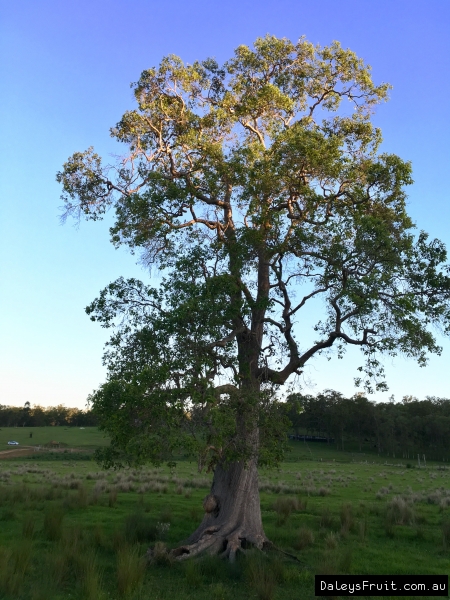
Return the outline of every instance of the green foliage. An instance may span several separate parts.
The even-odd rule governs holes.
[[[69,408],[61,404],[56,406],[43,407],[35,404],[31,407],[28,401],[23,407],[0,405],[0,427],[25,427],[29,428],[49,426],[83,427],[97,425],[96,421],[91,411],[87,410],[83,411],[77,408]],[[30,442],[36,443],[31,437]]]
[[[450,434],[450,400],[446,398],[430,397],[420,401],[416,398],[406,396],[402,402],[375,403],[360,394],[347,398],[338,392],[331,390],[326,390],[316,396],[299,394],[290,395],[283,407],[284,412],[294,425],[296,435],[306,432],[333,440],[337,448],[345,449],[348,445],[387,456],[393,456],[416,460],[419,452],[421,457],[425,454],[427,459],[449,460],[448,441]],[[405,468],[412,468],[412,464],[408,461]]]
[[[146,69],[133,87],[137,106],[124,114],[110,134],[128,147],[126,157],[114,167],[106,167],[92,148],[71,156],[57,177],[63,188],[66,215],[97,220],[112,206],[116,214],[110,237],[114,245],[141,251],[144,263],[158,265],[164,276],[158,290],[137,280],[121,278],[107,286],[87,309],[91,319],[114,329],[104,357],[109,379],[90,397],[95,414],[112,442],[97,455],[105,466],[170,461],[182,452],[197,456],[200,468],[212,469],[217,462],[258,459],[260,465],[275,465],[282,456],[286,423],[276,401],[278,390],[314,356],[335,349],[340,358],[349,344],[360,347],[365,362],[356,381],[368,389],[385,389],[381,356],[401,353],[424,365],[430,352],[441,352],[431,331],[436,324],[450,334],[450,280],[444,245],[422,233],[415,237],[407,211],[405,187],[412,184],[411,165],[397,156],[378,152],[382,133],[370,122],[374,107],[387,98],[389,85],[373,83],[369,66],[337,42],[325,47],[314,46],[302,38],[295,43],[269,35],[257,39],[253,48],[239,46],[230,60],[220,65],[213,59],[187,64],[171,54],[157,68]],[[325,308],[322,320],[310,324],[316,340],[304,348],[302,308],[313,303]]]

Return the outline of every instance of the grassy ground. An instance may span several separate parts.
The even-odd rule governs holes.
[[[11,449],[6,442],[13,440],[19,442],[20,446],[43,446],[52,442],[57,442],[63,446],[73,447],[83,449],[91,449],[108,443],[103,433],[99,431],[97,427],[87,427],[82,429],[73,427],[4,427],[0,429],[0,451]]]
[[[260,472],[262,514],[266,533],[279,548],[298,557],[300,563],[274,550],[267,556],[251,554],[233,566],[211,558],[179,564],[170,563],[165,550],[187,537],[202,518],[201,502],[210,485],[210,478],[197,473],[195,464],[182,460],[174,470],[153,468],[104,473],[91,461],[56,460],[23,459],[3,460],[0,464],[0,598],[7,600],[118,599],[198,599],[219,600],[253,598],[263,600],[294,600],[314,598],[314,573],[385,574],[450,574],[450,471],[441,466],[429,464],[427,469],[408,468],[398,460],[384,465],[377,456],[335,452],[320,444],[294,442],[288,459],[278,471]],[[74,441],[77,447],[91,448],[91,441],[101,434],[93,430],[61,430],[59,437]],[[157,562],[147,567],[142,559],[148,546],[157,544]],[[46,441],[56,440],[54,427],[40,433]]]

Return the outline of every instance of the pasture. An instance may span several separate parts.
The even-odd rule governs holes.
[[[74,448],[86,450],[92,450],[99,446],[107,444],[108,440],[103,433],[99,431],[97,427],[88,427],[84,428],[72,427],[4,427],[0,428],[0,451],[12,449],[6,445],[8,441],[13,440],[19,442],[20,446],[44,446],[52,442],[56,442],[60,443],[62,447]]]
[[[161,467],[104,472],[85,454],[86,460],[70,460],[70,449],[87,450],[106,441],[94,427],[81,430],[58,428],[33,428],[33,442],[45,444],[54,439],[67,444],[67,454],[47,452],[45,460],[38,456],[0,460],[0,598],[7,600],[37,600],[166,599],[235,600],[250,598],[265,600],[314,599],[314,573],[389,574],[450,574],[450,469],[433,463],[421,468],[394,460],[389,464],[377,456],[337,452],[320,444],[290,443],[291,451],[278,470],[260,471],[262,514],[266,533],[277,548],[264,555],[253,551],[233,565],[211,557],[173,564],[165,551],[187,537],[202,518],[202,500],[209,488],[211,476],[197,473],[196,463],[181,459],[175,468]],[[26,443],[27,427],[23,430],[23,442],[19,430],[2,430],[0,441],[2,450],[9,438]],[[143,559],[150,544],[158,549],[152,565]]]

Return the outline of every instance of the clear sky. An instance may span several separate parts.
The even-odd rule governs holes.
[[[214,55],[220,62],[230,57],[234,48],[269,33],[294,40],[304,34],[311,42],[325,45],[337,39],[372,65],[374,81],[392,83],[391,101],[378,108],[375,120],[385,135],[383,148],[413,162],[415,184],[409,190],[409,212],[419,227],[450,244],[450,207],[447,178],[450,171],[450,67],[450,0],[323,0],[316,2],[301,0],[252,0],[154,2],[150,0],[80,0],[71,3],[58,0],[0,0],[0,70],[1,136],[0,161],[0,404],[22,405],[27,401],[44,405],[64,404],[84,408],[87,395],[105,379],[100,355],[109,333],[90,321],[83,310],[102,288],[119,276],[150,277],[124,248],[117,251],[109,244],[108,222],[59,225],[60,190],[54,176],[70,154],[92,145],[104,158],[118,150],[109,137],[109,129],[133,103],[130,83],[137,80],[142,70],[158,64],[162,56],[173,52],[188,62]],[[376,400],[386,400],[392,392],[399,400],[404,394],[449,396],[450,343],[442,340],[445,349],[441,357],[432,357],[426,370],[400,358],[387,362],[389,393],[375,395]],[[306,371],[309,393],[330,387],[352,395],[357,355],[352,352],[342,361],[316,360]]]

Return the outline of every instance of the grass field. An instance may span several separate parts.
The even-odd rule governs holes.
[[[201,502],[210,485],[210,476],[198,475],[195,462],[180,461],[175,469],[161,468],[130,469],[114,472],[102,472],[92,460],[72,461],[68,453],[63,460],[13,459],[0,461],[0,598],[7,600],[163,599],[238,600],[246,598],[265,600],[293,600],[314,598],[314,573],[389,574],[450,574],[450,471],[441,465],[428,464],[427,468],[408,468],[399,461],[384,465],[377,456],[337,452],[322,445],[293,442],[288,459],[279,470],[260,472],[262,514],[266,533],[278,548],[298,557],[298,562],[273,549],[266,557],[252,552],[233,566],[214,558],[172,564],[164,550],[187,537],[202,518]],[[79,449],[89,449],[105,440],[95,428],[80,430],[49,428],[34,428],[32,437],[43,444],[56,439]],[[143,557],[150,544],[158,549],[156,562],[146,566]],[[0,440],[15,439],[21,443],[20,430],[2,430]]]
[[[22,446],[43,446],[51,442],[58,442],[63,445],[74,448],[87,449],[93,449],[99,446],[107,444],[108,442],[103,433],[99,431],[97,427],[87,427],[83,429],[72,427],[4,427],[0,429],[0,451],[10,449],[6,443],[11,440],[17,441]]]

